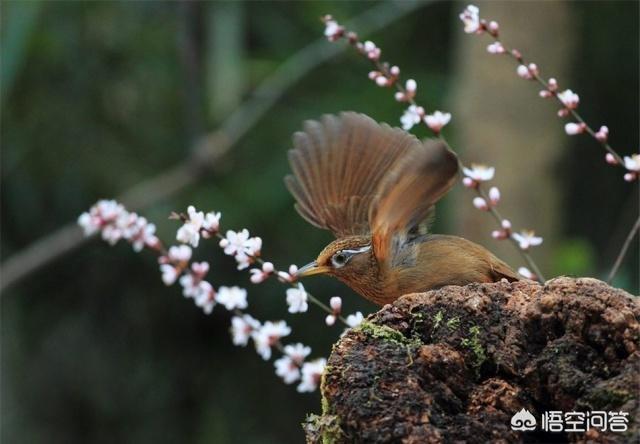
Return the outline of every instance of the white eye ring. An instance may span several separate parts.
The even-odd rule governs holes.
[[[342,267],[347,263],[350,256],[341,251],[332,256],[331,260],[332,264],[335,268],[340,268]]]

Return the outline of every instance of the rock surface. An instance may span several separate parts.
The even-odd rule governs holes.
[[[406,295],[368,318],[360,327],[351,330],[334,346],[322,383],[323,415],[310,415],[305,427],[308,442],[397,442],[416,443],[459,442],[475,443],[498,442],[638,442],[640,418],[638,412],[639,370],[640,304],[636,298],[595,279],[557,278],[542,285],[529,281],[474,284],[464,287],[453,286],[425,293]],[[592,429],[587,432],[541,432],[541,415],[547,411],[576,412],[599,411],[628,412],[628,431],[623,433]],[[538,424],[534,431],[512,431],[511,417],[523,408],[532,413]]]

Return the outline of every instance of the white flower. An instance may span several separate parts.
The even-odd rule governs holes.
[[[194,274],[199,278],[202,279],[208,272],[210,268],[210,266],[208,262],[204,261],[202,262],[195,262],[191,265],[191,269]]]
[[[487,46],[487,51],[492,54],[501,54],[505,53],[505,49],[502,44],[498,41],[495,42]]]
[[[200,238],[200,233],[198,229],[192,224],[186,221],[178,230],[176,234],[176,240],[186,244],[190,244],[194,247],[198,246]]]
[[[379,59],[381,54],[381,50],[371,41],[366,41],[365,43],[364,41],[363,49],[367,57],[371,60],[375,61]]]
[[[207,282],[195,277],[191,274],[186,274],[180,278],[179,282],[183,289],[183,295],[186,297],[191,297],[195,299],[203,295],[208,295],[212,290],[211,285]]]
[[[474,181],[479,182],[489,181],[489,180],[493,179],[495,172],[495,167],[489,167],[484,165],[472,164],[471,168],[463,167],[463,173],[468,177]]]
[[[631,156],[624,156],[624,165],[627,170],[637,173],[640,173],[640,154],[634,154]]]
[[[528,67],[522,64],[517,67],[517,75],[522,78],[525,79],[530,80],[534,77],[533,76]]]
[[[527,67],[530,74],[531,74],[532,78],[533,76],[537,76],[539,73],[539,71],[537,66],[535,63],[530,63]]]
[[[330,300],[329,304],[331,308],[335,313],[339,313],[341,311],[342,305],[342,300],[339,296],[335,296],[330,298]]]
[[[304,392],[313,392],[318,387],[321,377],[326,365],[326,359],[320,358],[314,361],[304,363],[301,370],[301,383],[297,387],[297,391],[301,393]]]
[[[507,219],[503,219],[501,223],[502,228],[506,230],[510,230],[512,226],[511,222]]]
[[[309,355],[311,351],[310,347],[298,343],[294,345],[288,345],[284,347],[284,356],[274,362],[274,365],[276,369],[276,374],[282,378],[286,384],[290,384],[300,379],[300,368],[303,364],[305,358]]]
[[[201,281],[198,287],[198,293],[194,297],[195,302],[197,306],[201,307],[206,314],[210,314],[212,311],[216,303],[215,298],[215,294],[212,286],[209,282],[205,281]]]
[[[249,246],[248,239],[249,241],[249,232],[247,229],[243,229],[242,231],[236,232],[232,230],[228,230],[224,239],[221,240],[219,244],[224,249],[224,253],[231,256],[239,254],[246,254],[246,251]]]
[[[602,142],[606,142],[608,138],[609,132],[609,130],[607,126],[601,126],[597,133],[596,131],[595,137],[598,141]]]
[[[101,226],[100,219],[94,216],[87,212],[84,212],[79,216],[77,221],[78,225],[82,228],[85,236],[90,236],[99,231]]]
[[[571,91],[572,90],[568,89],[557,95],[566,108],[570,109],[574,109],[578,106],[579,102],[579,96]]]
[[[200,231],[202,228],[204,220],[204,213],[201,211],[197,211],[194,206],[189,206],[187,210],[188,218],[177,232],[176,237],[177,240],[183,243],[190,243],[194,248],[198,246],[200,238]]]
[[[332,326],[335,324],[336,320],[336,316],[332,314],[325,316],[325,322],[327,326]]]
[[[535,236],[535,232],[532,230],[523,230],[519,233],[513,233],[512,235],[514,239],[518,242],[521,249],[526,251],[529,247],[541,245],[544,238]]]
[[[464,11],[459,15],[460,20],[464,23],[464,33],[475,33],[481,30],[479,14],[479,8],[473,5],[468,5]]]
[[[258,329],[253,331],[252,336],[256,350],[261,357],[265,360],[270,359],[272,351],[271,347],[277,343],[281,338],[290,334],[292,329],[287,325],[285,321],[275,321],[277,322],[268,321]]]
[[[247,298],[247,294],[246,290],[236,286],[231,287],[221,286],[218,290],[217,297],[217,301],[224,305],[227,310],[240,309],[244,309],[248,307]]]
[[[576,135],[582,133],[583,133],[586,128],[585,124],[581,123],[574,123],[573,122],[565,124],[565,131],[567,135]]]
[[[186,262],[190,260],[192,255],[192,250],[190,246],[184,245],[178,246],[173,246],[169,248],[168,255],[169,259],[176,262]]]
[[[451,113],[443,113],[440,111],[436,111],[433,113],[425,116],[425,121],[429,128],[436,133],[439,133],[442,128],[450,122],[451,118]]]
[[[550,91],[556,91],[558,88],[558,84],[556,79],[554,78],[549,78],[547,85],[547,87],[549,90]]]
[[[286,301],[288,305],[288,309],[289,313],[297,313],[306,312],[308,309],[307,297],[307,293],[301,283],[298,283],[297,288],[290,288],[286,290]]]
[[[351,327],[356,327],[362,323],[364,319],[364,317],[362,313],[358,311],[354,314],[349,315],[346,319],[346,323]]]
[[[424,110],[422,107],[411,105],[405,111],[401,118],[402,128],[407,131],[411,129],[415,125],[422,121],[424,114]]]
[[[221,212],[210,212],[205,215],[203,222],[202,227],[205,231],[202,233],[204,238],[209,238],[212,234],[217,233],[219,229],[219,225],[221,217]]]
[[[232,341],[234,345],[241,346],[246,346],[253,332],[261,327],[260,322],[255,319],[248,314],[244,314],[242,317],[236,316],[233,317],[230,331],[232,336]]]
[[[535,280],[535,276],[528,268],[524,267],[520,267],[518,270],[518,273],[525,278],[531,280]]]
[[[483,197],[475,197],[473,200],[473,204],[475,208],[480,210],[485,211],[489,209],[489,206]]]
[[[179,275],[179,271],[173,266],[168,264],[160,264],[160,270],[162,274],[162,280],[165,285],[169,286],[173,284],[176,280]]]
[[[143,217],[138,217],[127,232],[127,238],[132,244],[134,251],[139,252],[146,246],[152,247],[157,244],[158,238],[154,235],[156,228],[154,224],[150,223]]]
[[[324,36],[330,41],[335,41],[342,36],[344,32],[344,28],[338,24],[338,22],[334,20],[330,15],[324,16],[325,26]]]
[[[491,204],[495,206],[499,203],[500,199],[500,192],[498,188],[496,187],[491,187],[488,194]]]

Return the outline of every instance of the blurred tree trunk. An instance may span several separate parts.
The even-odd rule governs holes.
[[[532,252],[543,273],[549,274],[553,248],[561,227],[560,214],[561,196],[558,192],[561,177],[556,167],[567,140],[563,127],[564,122],[556,116],[557,104],[538,98],[538,84],[517,77],[515,61],[505,56],[487,54],[486,47],[492,41],[488,36],[464,35],[460,24],[455,61],[459,75],[454,84],[453,110],[457,131],[456,145],[465,164],[484,163],[496,167],[496,177],[491,184],[500,188],[503,197],[499,210],[512,222],[515,229],[531,228],[544,237],[544,244]],[[566,88],[570,69],[574,31],[569,2],[504,2],[479,2],[481,17],[498,21],[505,45],[519,49],[527,61],[537,63],[543,76],[557,78],[562,89]],[[497,228],[493,219],[475,209],[471,204],[473,194],[466,190],[458,192],[453,217],[456,232],[485,245],[516,268],[524,264],[519,254],[509,243],[493,241],[490,236],[491,230]]]

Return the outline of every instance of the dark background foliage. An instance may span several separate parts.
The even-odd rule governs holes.
[[[364,2],[258,2],[236,3],[149,2],[3,2],[2,11],[2,261],[76,217],[98,199],[115,196],[187,157],[194,142],[217,125],[265,78],[293,53],[319,37],[323,29],[317,18],[329,11],[342,21],[376,5]],[[319,395],[301,395],[275,377],[272,363],[264,363],[252,350],[233,347],[228,336],[229,315],[219,308],[208,318],[176,289],[163,286],[153,255],[135,254],[124,243],[112,248],[95,239],[2,294],[2,440],[6,442],[301,442],[300,423],[308,413],[320,410]],[[161,237],[171,241],[177,227],[166,215],[189,205],[222,211],[225,228],[246,227],[265,240],[264,254],[277,264],[306,263],[331,237],[299,219],[281,180],[288,170],[286,155],[291,135],[305,119],[346,109],[362,111],[381,121],[397,122],[402,108],[366,78],[367,64],[348,50],[305,76],[202,180],[151,206],[143,214],[156,223]],[[587,121],[616,123],[616,140],[627,155],[638,148],[638,6],[637,2],[574,2],[576,45],[569,84],[585,100],[582,109]],[[562,233],[571,243],[554,258],[553,272],[604,276],[621,241],[611,242],[612,232],[625,233],[637,212],[637,195],[602,163],[603,152],[595,145],[570,139],[557,170],[563,179]],[[424,6],[371,36],[392,60],[418,80],[421,94],[432,103],[441,103],[452,87],[456,34],[462,32],[456,16],[464,4],[440,2]],[[213,243],[205,243],[196,254],[212,263],[214,285],[247,285],[252,312],[261,319],[279,319],[285,314],[284,287],[272,281],[256,288]],[[313,308],[307,315],[288,317],[296,339],[311,345],[315,356],[327,356],[341,328],[326,329],[323,314]],[[323,299],[342,294],[347,312],[375,310],[335,280],[311,280],[307,288]],[[633,248],[617,283],[637,294],[637,246]]]

